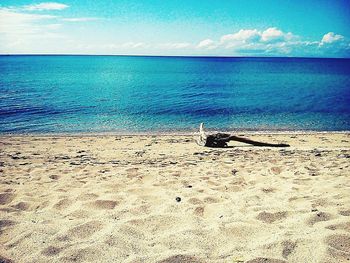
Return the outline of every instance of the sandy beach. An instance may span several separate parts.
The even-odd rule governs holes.
[[[274,143],[287,143],[292,146],[288,148],[256,147],[232,141],[229,148],[220,149],[201,147],[195,144],[193,135],[122,136],[118,135],[77,136],[0,136],[0,172],[1,176],[0,193],[0,262],[163,262],[255,262],[281,263],[286,262],[350,262],[350,133],[266,134],[253,134],[243,133],[239,135],[257,140]]]

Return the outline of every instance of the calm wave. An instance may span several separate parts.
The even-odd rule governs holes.
[[[0,56],[0,133],[7,133],[134,132],[184,131],[196,129],[200,122],[205,122],[208,128],[228,130],[313,130],[336,131],[350,130],[350,59],[260,58],[168,57],[96,56]]]

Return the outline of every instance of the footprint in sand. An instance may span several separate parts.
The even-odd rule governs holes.
[[[328,251],[331,257],[335,259],[343,262],[348,261],[350,260],[350,236],[348,235],[331,235],[326,239],[326,243],[329,247],[329,251]]]
[[[117,201],[109,200],[96,200],[96,201],[89,203],[89,206],[96,209],[114,209],[117,204],[118,206],[118,202]]]
[[[281,244],[283,248],[282,253],[283,258],[287,258],[294,250],[296,246],[296,242],[293,242],[289,240],[285,240],[287,241],[283,241]]]
[[[184,262],[189,263],[202,263],[206,262],[202,260],[193,256],[181,255],[175,255],[170,257],[169,257],[165,259],[159,261],[156,263],[180,263]]]
[[[141,240],[145,239],[145,235],[141,229],[140,228],[129,225],[123,224],[125,225],[121,225],[118,231],[119,234],[122,235],[128,236],[129,239],[134,240]]]
[[[307,220],[307,224],[311,226],[312,226],[317,223],[323,221],[328,221],[332,218],[331,214],[323,212],[318,212],[312,216]]]
[[[192,198],[188,199],[188,202],[194,205],[203,204],[203,203],[200,199],[196,198]]]
[[[69,230],[68,231],[68,236],[70,236],[81,239],[87,238],[91,236],[95,233],[102,229],[103,225],[101,222],[97,221],[91,221],[75,227],[74,227]]]
[[[54,246],[50,246],[41,251],[41,255],[42,254],[46,256],[54,256],[60,253],[62,249]]]
[[[127,178],[131,179],[136,177],[140,174],[138,172],[139,168],[129,168],[125,170],[127,173]]]
[[[90,217],[91,216],[91,212],[90,211],[78,209],[68,215],[71,217],[77,218],[80,219],[84,219],[82,218],[86,219]]]
[[[272,173],[276,175],[280,174],[282,171],[283,170],[279,167],[272,167],[271,170]]]
[[[276,189],[274,188],[262,188],[261,191],[265,193],[272,193],[276,191]]]
[[[1,233],[3,229],[14,225],[18,223],[14,222],[16,221],[10,220],[2,219],[4,220],[0,220],[0,233]],[[2,262],[1,259],[0,262]]]
[[[68,208],[71,204],[72,203],[71,200],[70,200],[66,198],[62,199],[53,206],[54,208],[58,210],[62,210]]]
[[[12,207],[22,211],[28,211],[30,209],[30,205],[28,203],[24,202],[21,202],[17,203],[18,204],[12,206]]]
[[[72,252],[67,253],[68,255],[61,258],[62,259],[58,262],[100,262],[99,258],[101,255],[101,251],[97,249],[93,248],[84,248],[82,249],[78,249],[70,251]]]
[[[314,207],[315,208],[319,206],[325,207],[330,204],[331,204],[327,199],[323,198],[320,198],[318,199],[314,201],[313,200],[312,207]]]
[[[129,209],[129,212],[134,215],[139,215],[141,214],[146,215],[151,213],[151,206],[148,204],[144,204],[146,205],[133,205],[133,207]]]
[[[92,200],[97,198],[98,196],[97,194],[91,193],[84,193],[86,194],[82,194],[78,196],[77,200],[84,201]]]
[[[0,256],[0,262],[3,263],[13,263],[15,262],[10,259],[6,258],[2,256]]]
[[[270,258],[266,258],[261,257],[257,258],[250,260],[244,263],[287,263],[287,261],[278,259]]]
[[[18,248],[23,246],[23,243],[25,243],[29,241],[33,234],[33,232],[28,232],[31,230],[27,231],[27,234],[22,234],[15,237],[11,240],[11,242],[6,245],[6,248],[10,250],[13,249],[18,249]]]
[[[343,211],[339,211],[339,214],[343,216],[350,216],[350,210],[341,210]]]
[[[278,220],[279,220],[283,219],[287,217],[287,212],[285,211],[273,213],[265,212],[266,211],[259,213],[257,217],[256,217],[257,219],[266,223],[272,223]]]
[[[9,193],[0,193],[0,205],[5,205],[12,202],[13,199],[15,198],[15,194]]]
[[[204,214],[204,207],[196,207],[194,211],[194,214],[198,216],[201,216],[201,218]]]
[[[69,235],[60,235],[56,237],[55,240],[57,240],[57,241],[66,243],[71,241],[71,239]]]
[[[345,222],[347,223],[343,223],[332,225],[327,226],[326,228],[332,230],[344,230],[348,232],[350,232],[350,222]]]
[[[220,201],[221,200],[211,197],[205,197],[204,200],[205,203],[219,203]]]

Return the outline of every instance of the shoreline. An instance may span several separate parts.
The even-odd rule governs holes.
[[[179,131],[175,132],[96,132],[79,132],[57,133],[0,133],[0,137],[79,137],[83,136],[86,137],[121,136],[192,136],[198,134],[198,130],[194,131],[187,131],[183,132]],[[220,132],[227,133],[235,134],[254,135],[290,135],[306,135],[329,134],[350,134],[350,130],[338,131],[328,131],[306,130],[285,131],[283,130],[280,131],[276,130],[258,130],[254,131],[250,130],[214,130],[206,129],[207,134]]]

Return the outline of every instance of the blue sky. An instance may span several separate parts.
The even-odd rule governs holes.
[[[30,53],[35,54],[123,54],[146,55],[243,56],[296,56],[319,57],[350,57],[350,0],[236,0],[138,0],[102,0],[90,1],[78,0],[50,2],[30,1],[7,1],[2,0],[0,4],[0,54]]]

